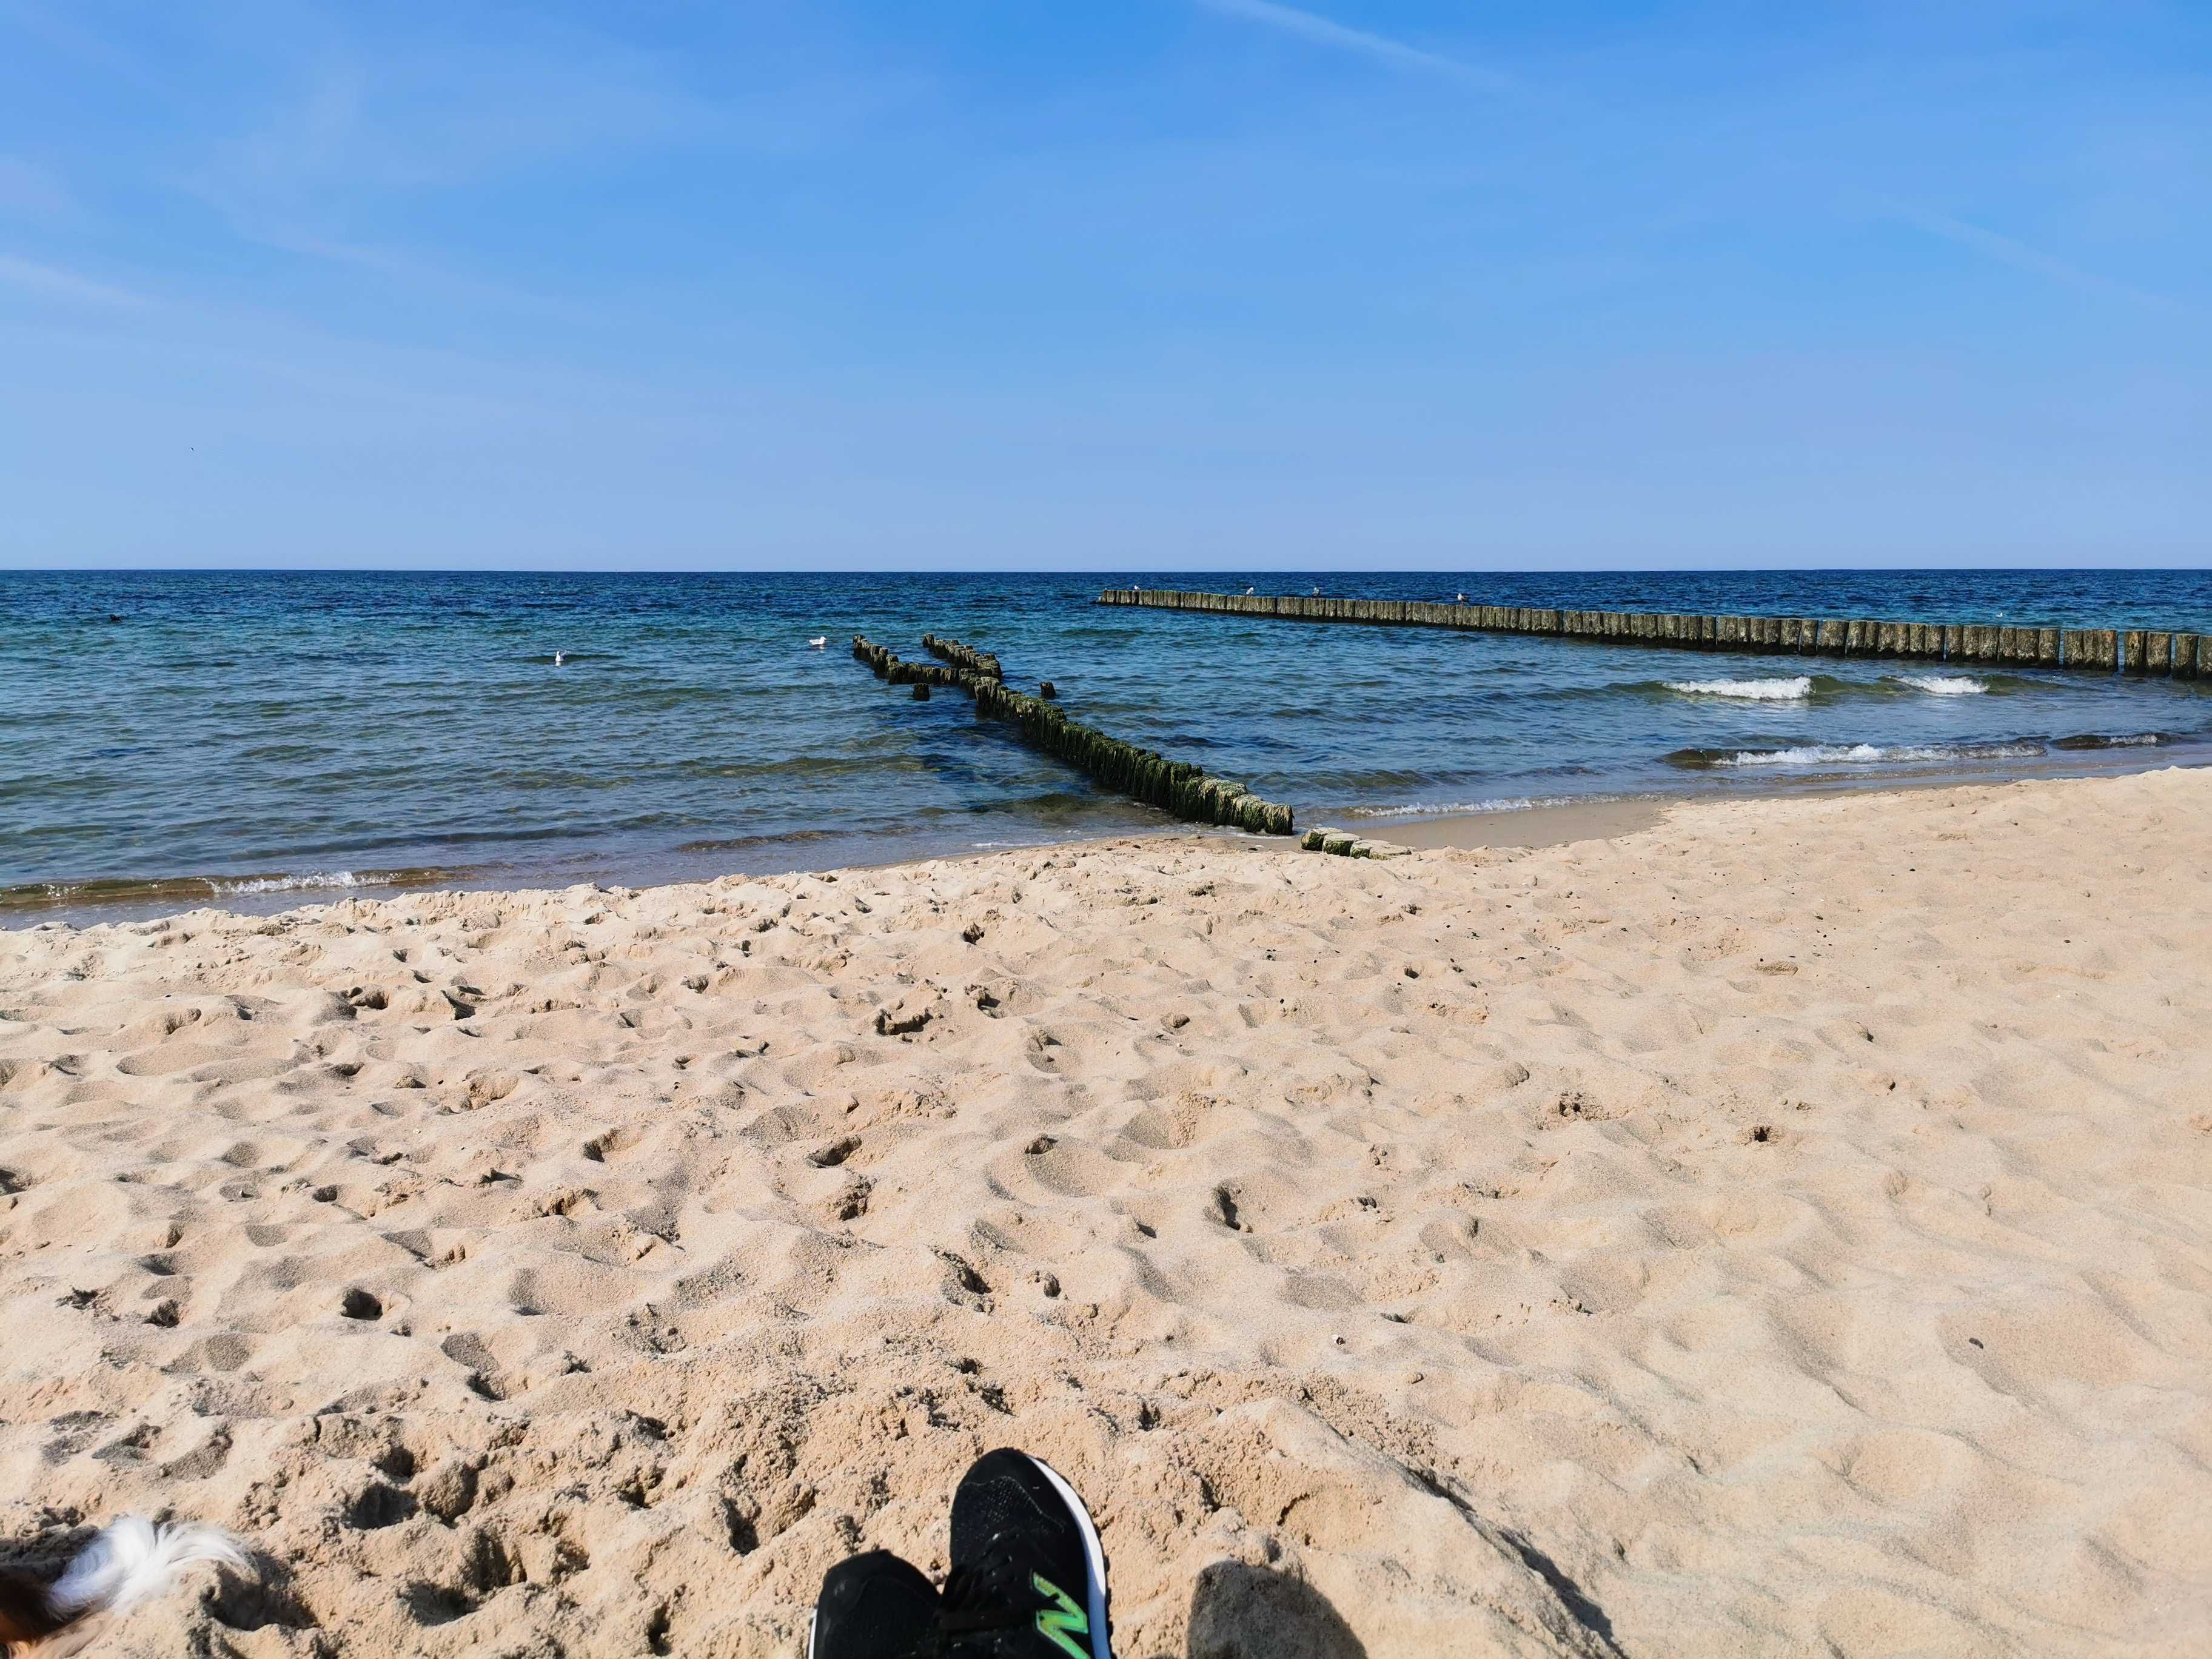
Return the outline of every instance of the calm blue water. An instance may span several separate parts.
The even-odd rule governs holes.
[[[921,704],[884,687],[847,654],[855,630],[917,659],[923,630],[953,634],[1000,654],[1011,679],[1054,678],[1076,715],[1291,803],[1304,824],[1638,793],[1720,793],[1940,775],[2020,777],[2212,758],[2212,689],[2189,683],[1660,651],[1414,629],[1328,627],[1093,607],[1105,583],[1435,599],[1597,608],[2212,629],[2212,574],[2200,572],[1279,576],[1164,574],[1134,569],[1085,576],[0,574],[0,917],[10,922],[169,910],[210,897],[275,908],[327,887],[648,882],[871,861],[1162,826],[1166,821],[1028,751],[956,694]],[[2078,739],[2152,737],[2156,746],[2081,747]]]

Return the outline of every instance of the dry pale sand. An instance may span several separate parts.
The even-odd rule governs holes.
[[[865,1544],[939,1565],[948,1486],[982,1448],[1018,1442],[1050,1458],[1091,1498],[1113,1556],[1120,1652],[1153,1655],[2204,1654],[2212,1639],[2212,773],[1683,807],[1647,831],[1527,852],[1431,850],[1384,865],[1194,836],[644,892],[442,896],[0,937],[0,1264],[12,1327],[0,1381],[0,1529],[46,1543],[128,1506],[234,1526],[266,1552],[269,1573],[131,1615],[112,1647],[130,1654],[793,1654],[822,1569]]]

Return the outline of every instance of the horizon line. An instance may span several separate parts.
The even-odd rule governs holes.
[[[0,566],[0,579],[15,576],[204,575],[455,577],[638,576],[724,577],[769,576],[994,576],[1106,577],[1118,574],[1116,568],[1066,569],[1000,566],[914,569],[894,567],[841,567],[834,569],[774,567],[522,567],[472,568],[349,566],[111,565],[107,566]],[[1448,574],[1534,577],[1769,574],[2212,574],[2212,560],[2202,564],[1958,564],[1588,566],[1548,568],[1426,565],[1358,569],[1320,565],[1267,567],[1231,565],[1151,569],[1146,575],[1419,576]]]

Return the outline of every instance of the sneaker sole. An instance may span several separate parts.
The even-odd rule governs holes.
[[[1092,1636],[1091,1648],[1094,1659],[1112,1659],[1109,1626],[1109,1595],[1104,1553],[1097,1529],[1083,1502],[1068,1482],[1042,1460],[1029,1455],[1032,1462],[1043,1473],[1075,1519],[1084,1540],[1091,1583],[1087,1614]]]

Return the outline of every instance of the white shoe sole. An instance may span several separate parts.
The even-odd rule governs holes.
[[[1093,1659],[1111,1659],[1108,1625],[1108,1594],[1106,1562],[1099,1534],[1086,1508],[1070,1484],[1047,1463],[1030,1454],[1024,1454],[1045,1474],[1075,1519],[1083,1537],[1090,1577],[1089,1618]]]

